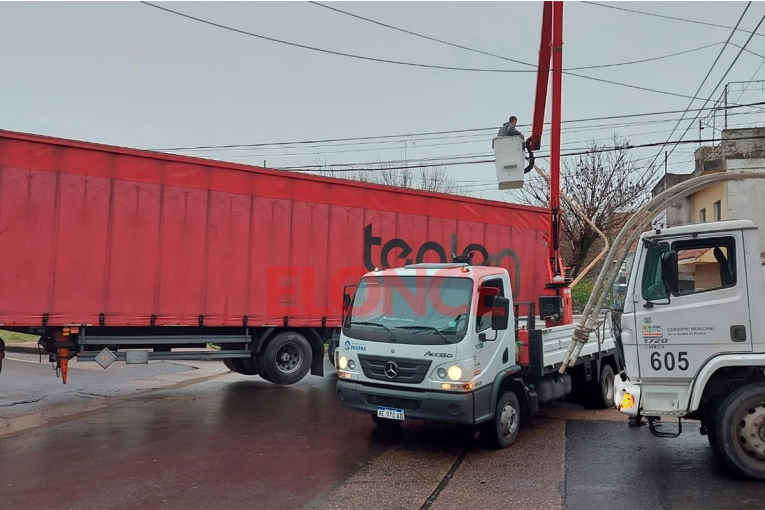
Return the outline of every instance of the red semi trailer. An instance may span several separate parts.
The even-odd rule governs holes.
[[[143,364],[153,359],[221,359],[232,372],[260,376],[276,384],[293,384],[310,373],[323,376],[324,343],[333,342],[341,322],[343,290],[370,270],[416,262],[448,262],[455,255],[475,254],[474,263],[500,265],[510,271],[514,301],[534,301],[546,280],[548,212],[543,209],[449,195],[409,190],[223,162],[0,130],[0,329],[37,334],[66,383],[68,359],[95,360],[106,368],[114,359]],[[205,348],[209,343],[221,347],[217,352]]]

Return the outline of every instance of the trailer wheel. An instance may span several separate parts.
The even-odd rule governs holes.
[[[516,440],[519,434],[521,411],[519,401],[517,395],[511,390],[507,390],[498,400],[493,419],[485,423],[485,429],[492,443],[499,448],[506,448],[512,445]]]
[[[289,385],[296,383],[304,378],[311,369],[312,351],[309,341],[302,335],[293,331],[287,331],[279,334],[270,340],[263,352],[261,362],[264,369],[262,373],[264,378],[276,384]]]
[[[258,369],[253,359],[237,358],[232,358],[228,359],[224,359],[224,365],[232,371],[239,374],[251,376],[258,374]]]
[[[765,385],[760,382],[749,384],[738,389],[730,394],[720,406],[717,417],[716,430],[717,441],[720,453],[726,464],[735,472],[744,478],[763,481],[765,477]]]

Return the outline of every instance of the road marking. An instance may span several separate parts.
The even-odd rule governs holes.
[[[37,361],[27,360],[15,358],[6,357],[5,360],[16,361],[20,362],[38,364],[38,365],[43,363],[39,361]]]

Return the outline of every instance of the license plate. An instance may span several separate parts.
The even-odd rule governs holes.
[[[383,407],[378,407],[377,412],[377,416],[381,418],[391,419],[398,420],[404,420],[404,412],[402,409],[398,409]]]

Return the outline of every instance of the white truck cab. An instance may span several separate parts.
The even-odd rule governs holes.
[[[681,433],[681,419],[699,419],[714,452],[727,466],[744,477],[765,480],[765,293],[765,283],[756,228],[750,220],[740,220],[698,224],[648,232],[642,235],[637,248],[622,314],[620,339],[624,350],[625,370],[615,381],[617,407],[627,415],[647,418],[652,434],[663,437],[675,437]],[[675,417],[679,424],[674,432],[659,431],[655,425],[656,418]]]
[[[561,398],[572,392],[572,376],[556,374],[574,326],[535,329],[534,303],[529,303],[529,314],[519,318],[520,303],[513,303],[508,272],[504,268],[455,264],[417,264],[367,273],[359,282],[355,296],[345,295],[346,311],[335,359],[338,381],[336,391],[342,406],[370,413],[378,426],[394,426],[407,419],[474,425],[481,424],[500,448],[511,445],[517,438],[521,415],[535,415],[539,405]],[[598,332],[580,360],[581,378],[574,374],[574,379],[607,406],[613,404],[613,383],[616,347],[607,327]],[[518,326],[525,319],[526,327]]]

